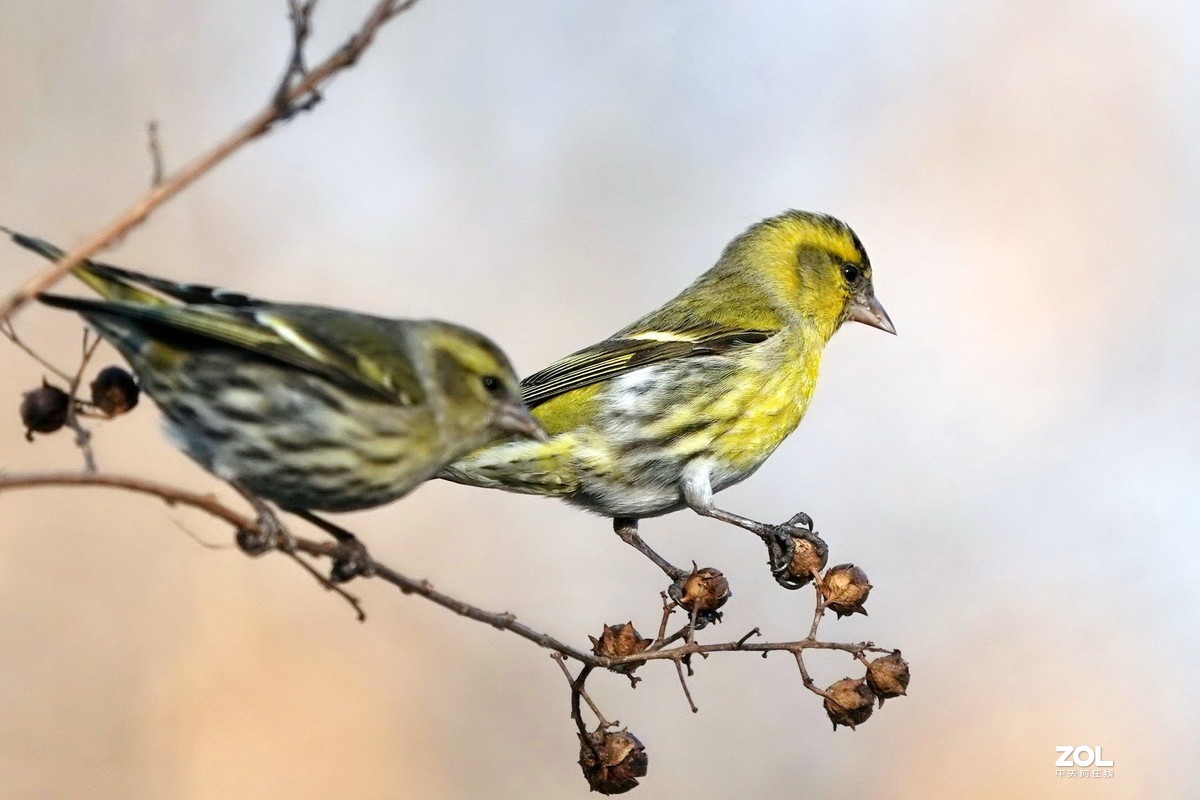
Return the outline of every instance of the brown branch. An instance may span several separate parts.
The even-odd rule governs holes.
[[[663,604],[662,615],[657,635],[651,646],[658,644],[660,647],[665,641],[665,633],[669,618],[674,612],[675,605],[670,599],[666,591],[659,593]]]
[[[0,335],[2,335],[41,365],[64,381],[71,381],[71,375],[50,362],[35,351],[19,337],[10,319],[0,317]]]
[[[231,509],[211,495],[187,491],[154,481],[136,477],[94,473],[40,473],[0,475],[0,495],[6,490],[54,486],[63,487],[94,486],[116,488],[156,497],[172,506],[185,505],[207,513],[239,530],[251,531],[257,538],[268,539],[273,533],[263,529],[263,521]],[[368,555],[366,559],[367,576],[392,584],[406,594],[414,594],[467,618],[486,623],[502,631],[509,631],[540,646],[596,667],[608,667],[604,661],[519,622],[513,614],[506,612],[491,612],[438,591],[427,581],[414,579],[376,561]],[[292,535],[289,546],[297,553],[334,560],[342,559],[352,555],[344,545],[330,541],[318,541]]]
[[[797,665],[801,674],[803,684],[805,688],[823,698],[829,699],[827,693],[816,686],[815,682],[811,677],[806,667],[803,657],[802,651],[796,651],[794,654]]]
[[[815,639],[818,628],[823,618],[826,607],[826,599],[822,591],[822,587],[820,575],[814,571],[812,581],[816,596],[814,613],[807,639]]]
[[[287,118],[301,111],[311,110],[323,98],[315,88],[309,91],[308,96],[302,101],[298,102],[288,96],[294,80],[302,80],[309,74],[305,59],[305,46],[312,30],[311,19],[317,0],[288,0],[289,19],[291,23],[293,40],[291,54],[287,68],[275,91],[272,102],[280,112],[283,118]]]
[[[755,636],[761,635],[761,630],[757,627],[755,627],[738,640],[736,643],[739,649],[744,649],[744,646],[749,639]]]
[[[705,644],[692,641],[673,647],[664,646],[687,636],[690,624],[640,653],[618,657],[600,657],[573,647],[548,634],[537,631],[520,622],[511,613],[488,611],[436,590],[429,581],[411,578],[375,560],[367,555],[368,575],[395,586],[404,593],[417,595],[457,614],[515,634],[539,646],[571,658],[593,668],[611,669],[616,666],[660,660],[682,660],[691,656],[744,651],[765,653],[786,652],[797,654],[809,649],[841,651],[857,657],[866,652],[892,652],[869,641],[849,643],[819,641],[813,638],[779,642],[749,642],[743,637],[735,641]],[[0,491],[42,487],[72,487],[87,486],[116,488],[156,497],[171,506],[184,505],[204,512],[239,530],[250,531],[266,538],[271,534],[262,530],[262,521],[227,507],[213,495],[187,491],[154,481],[137,477],[96,473],[58,473],[0,474]],[[297,553],[335,560],[351,555],[342,544],[332,541],[318,541],[292,535],[290,547]]]
[[[683,659],[675,659],[674,662],[679,681],[683,690],[684,694],[692,713],[698,713],[699,709],[694,702],[683,670]],[[689,665],[689,674],[691,674],[691,669]]]
[[[157,121],[152,120],[147,125],[147,146],[151,158],[152,174],[150,184],[152,188],[160,186],[163,182],[165,171]]]
[[[582,717],[580,702],[581,698],[588,706],[597,720],[598,728],[603,729],[619,726],[619,721],[609,722],[589,695],[585,687],[586,681],[596,667],[592,665],[584,665],[578,676],[572,677],[565,663],[564,657],[561,653],[555,652],[550,656],[558,665],[566,678],[571,688],[572,697],[571,702],[571,717],[576,723],[579,733],[586,738],[587,734],[587,729]]]
[[[275,98],[221,142],[156,185],[103,228],[58,261],[32,277],[0,302],[0,318],[9,318],[35,295],[48,289],[80,263],[113,244],[142,222],[155,210],[245,145],[270,131],[276,124],[290,118],[294,114],[291,104],[308,96],[329,81],[333,76],[355,64],[384,24],[413,6],[418,0],[379,0],[357,31],[339,48],[324,61],[295,81],[289,81],[282,108]]]
[[[94,473],[98,470],[94,452],[91,442],[91,433],[79,421],[79,403],[77,395],[84,371],[102,340],[98,337],[89,342],[89,329],[85,327],[83,331],[83,340],[81,361],[74,375],[71,379],[67,390],[68,398],[66,425],[75,433],[75,442],[83,454],[85,472]]]
[[[326,577],[297,553],[285,550],[280,550],[312,576],[318,583],[323,588],[340,596],[354,609],[358,622],[365,622],[367,616],[359,598],[346,590]]]
[[[411,578],[375,560],[367,555],[368,575],[394,585],[406,594],[414,594],[467,618],[486,623],[499,630],[511,632],[542,647],[572,658],[590,667],[608,669],[627,664],[638,664],[658,660],[682,661],[694,655],[734,652],[789,652],[797,656],[806,650],[844,651],[857,659],[867,652],[890,653],[890,649],[876,646],[872,641],[842,643],[821,641],[811,637],[800,640],[776,642],[748,642],[749,634],[735,641],[702,644],[692,640],[675,647],[664,646],[689,635],[690,624],[639,653],[618,657],[600,657],[575,648],[548,634],[537,631],[519,622],[512,613],[488,611],[436,590],[429,581]],[[262,529],[262,521],[230,509],[212,495],[186,491],[154,481],[136,477],[94,473],[38,473],[0,475],[0,495],[6,490],[54,486],[61,487],[94,486],[116,488],[157,497],[169,505],[185,505],[207,513],[239,530],[251,531],[260,536],[268,536]],[[336,560],[350,555],[343,544],[293,536],[289,547],[298,553]]]

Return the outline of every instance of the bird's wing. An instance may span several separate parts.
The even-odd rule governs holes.
[[[241,304],[150,305],[123,300],[102,301],[43,294],[40,299],[50,305],[74,310],[91,319],[118,318],[135,324],[151,335],[185,334],[268,358],[323,377],[343,386],[365,390],[395,404],[414,405],[424,401],[424,393],[412,362],[404,354],[393,328],[395,321],[313,307],[274,305],[257,301]],[[395,341],[395,348],[388,348],[387,358],[373,358],[354,347],[355,340],[378,341],[381,335]],[[337,315],[336,326],[329,326],[330,315]]]
[[[703,326],[671,331],[649,331],[618,336],[579,351],[522,380],[522,398],[528,407],[532,408],[567,392],[614,378],[646,366],[676,359],[723,354],[735,349],[763,342],[775,333],[774,331],[736,329],[718,326]]]
[[[276,305],[253,297],[207,285],[177,282],[94,261],[83,261],[73,273],[110,303],[48,295],[41,296],[46,303],[94,315],[116,317],[163,330],[185,333],[246,350],[318,374],[341,384],[366,390],[392,402],[415,404],[424,401],[424,392],[412,363],[404,354],[393,323],[364,315],[346,314],[329,309]],[[61,259],[65,251],[49,242],[0,227],[14,242],[51,260]],[[355,343],[383,341],[385,346],[379,357],[373,357]],[[330,315],[337,315],[337,326],[329,328]]]

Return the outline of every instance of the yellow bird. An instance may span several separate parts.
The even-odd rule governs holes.
[[[715,507],[714,494],[751,476],[802,420],[814,391],[824,346],[845,321],[857,321],[894,334],[895,328],[874,293],[870,261],[858,237],[845,223],[824,214],[789,211],[755,224],[729,244],[715,265],[675,298],[601,342],[573,354],[522,381],[522,397],[549,436],[549,441],[505,441],[476,451],[443,471],[440,477],[464,484],[557,497],[612,518],[616,532],[677,580],[680,572],[652,551],[638,536],[638,521],[684,508],[749,530],[768,542],[776,575],[790,563],[793,528],[761,523]]]

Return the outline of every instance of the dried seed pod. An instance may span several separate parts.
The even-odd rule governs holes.
[[[122,367],[114,365],[100,371],[90,385],[92,403],[109,418],[128,412],[138,404],[140,390],[132,375]]]
[[[606,658],[617,658],[644,652],[653,640],[642,638],[630,621],[622,625],[605,626],[599,639],[589,636],[593,646],[592,650],[595,655]],[[637,668],[640,663],[628,663],[614,666],[613,670],[630,676]]]
[[[822,578],[821,591],[826,599],[826,606],[837,613],[838,618],[856,613],[868,614],[863,606],[872,587],[864,571],[853,564],[842,564],[830,568]]]
[[[66,423],[70,406],[70,396],[62,390],[43,381],[43,385],[24,394],[19,410],[22,421],[26,428],[26,439],[32,442],[34,433],[51,433],[60,429]]]
[[[853,729],[871,716],[874,706],[875,696],[865,679],[845,678],[834,683],[825,690],[826,696],[824,707],[832,723],[835,732],[839,724]]]
[[[866,680],[872,691],[879,699],[879,705],[882,706],[885,699],[905,695],[910,679],[909,664],[902,658],[900,650],[895,650],[890,654],[877,658],[870,662],[866,676]]]
[[[678,604],[687,611],[699,615],[711,614],[725,604],[731,595],[728,581],[720,571],[707,567],[698,569],[694,567],[692,573],[685,578],[680,586]]]
[[[592,790],[606,795],[619,794],[629,791],[638,785],[638,779],[646,775],[648,767],[648,756],[641,742],[625,729],[615,731],[598,730],[580,738],[581,743],[579,764]]]
[[[828,563],[828,545],[815,533],[810,532],[803,535],[792,534],[794,547],[792,558],[784,573],[796,589],[806,585],[812,580],[814,573],[818,574]]]

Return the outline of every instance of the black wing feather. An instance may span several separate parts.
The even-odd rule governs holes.
[[[612,338],[579,351],[528,377],[522,383],[522,399],[530,409],[570,391],[612,379],[649,365],[677,359],[723,354],[740,347],[761,343],[771,337],[774,332],[754,330],[731,330],[727,328],[703,328],[671,333],[688,338],[667,340],[631,337]]]

